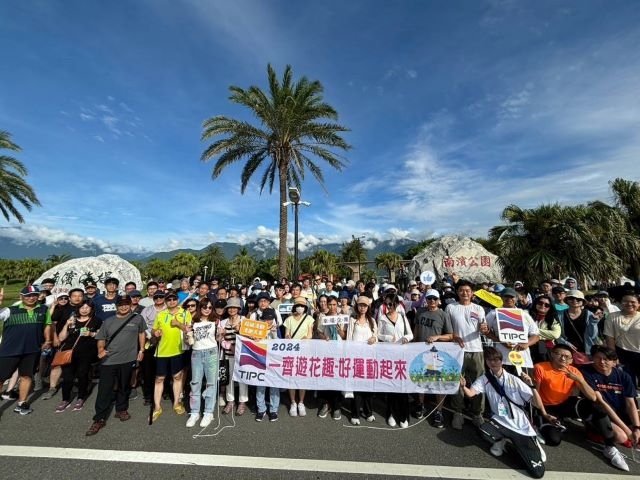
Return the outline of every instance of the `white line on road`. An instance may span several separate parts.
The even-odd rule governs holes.
[[[408,464],[341,461],[312,459],[276,458],[178,453],[83,449],[70,448],[22,446],[0,446],[0,456],[13,457],[70,459],[81,460],[161,464],[192,466],[206,466],[251,469],[260,469],[290,471],[298,471],[376,475],[426,477],[448,479],[491,480],[531,479],[524,472],[508,469],[475,468]],[[575,472],[548,472],[544,475],[546,480],[610,480],[616,478],[630,478],[622,475]]]

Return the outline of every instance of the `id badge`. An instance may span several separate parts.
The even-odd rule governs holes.
[[[503,399],[501,399],[498,404],[498,415],[502,417],[507,417],[509,414],[507,407]]]

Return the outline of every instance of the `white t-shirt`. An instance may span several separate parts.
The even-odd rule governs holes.
[[[535,436],[536,434],[530,422],[523,409],[511,404],[506,398],[500,396],[490,384],[485,373],[473,382],[471,388],[479,393],[484,393],[493,413],[492,419],[505,427],[522,435],[529,436]],[[503,387],[506,394],[512,401],[522,406],[531,399],[533,394],[529,386],[513,375],[503,370],[502,376],[497,379],[499,384]]]
[[[445,311],[449,313],[454,331],[464,342],[464,352],[483,352],[481,336],[479,330],[479,325],[485,321],[485,313],[483,308],[479,305],[472,303],[468,305],[462,305],[457,303],[448,305]]]
[[[194,350],[205,350],[215,348],[217,348],[216,333],[216,324],[207,320],[203,320],[203,321],[192,323],[194,343],[191,348]]]

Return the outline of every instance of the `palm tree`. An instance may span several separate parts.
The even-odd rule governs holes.
[[[387,270],[390,282],[395,282],[395,271],[402,266],[402,258],[399,254],[392,252],[384,252],[379,254],[375,258],[375,264],[377,268],[382,268]]]
[[[204,271],[205,265],[209,271],[209,277],[219,276],[220,277],[227,277],[229,273],[229,263],[220,247],[216,245],[209,245],[198,257],[201,272]]]
[[[640,183],[633,181],[625,180],[621,178],[617,178],[609,183],[614,195],[614,203],[618,210],[625,216],[629,231],[634,234],[636,238],[640,237]],[[640,285],[640,259],[637,254],[635,257],[627,259],[630,274],[634,280],[636,285]]]
[[[29,211],[35,206],[40,206],[40,203],[32,188],[24,179],[28,174],[26,167],[19,160],[7,155],[0,155],[0,211],[8,222],[12,216],[20,223],[24,223],[24,219],[22,215],[15,206],[14,202],[18,202]],[[5,131],[0,131],[0,149],[5,149],[18,152],[22,149],[10,140],[11,135]]]
[[[46,262],[47,268],[51,268],[55,266],[65,262],[72,259],[73,257],[69,254],[63,254],[59,255],[51,254],[53,255],[49,255],[46,259]]]
[[[340,257],[343,262],[358,262],[358,275],[361,275],[362,264],[367,262],[367,254],[361,239],[352,235],[352,240],[349,242],[345,242],[342,247]]]
[[[267,68],[269,87],[268,94],[255,85],[245,89],[235,86],[230,87],[232,102],[248,108],[257,118],[259,125],[219,115],[207,119],[203,124],[202,141],[214,140],[202,154],[201,161],[208,161],[217,157],[212,173],[212,180],[218,178],[227,166],[246,158],[241,177],[241,192],[244,193],[252,177],[260,167],[265,167],[260,182],[260,193],[267,186],[271,194],[277,178],[279,192],[279,235],[278,278],[286,276],[287,250],[287,210],[285,205],[289,186],[300,188],[307,169],[324,188],[324,177],[320,168],[311,158],[318,158],[340,172],[346,164],[332,149],[348,150],[350,147],[340,134],[349,130],[336,123],[338,115],[335,109],[323,101],[323,87],[319,81],[311,81],[304,77],[294,83],[291,65],[285,68],[280,82],[273,67],[269,64]]]
[[[323,249],[321,249],[316,251],[306,259],[308,272],[314,275],[325,275],[330,278],[333,278],[338,272],[338,264],[339,260],[337,255]]]
[[[247,284],[253,276],[257,267],[257,263],[255,259],[249,255],[246,247],[242,247],[230,263],[230,272],[232,277],[240,279],[245,284]]]
[[[155,258],[151,258],[146,264],[145,270],[148,278],[152,278],[156,280],[162,278],[170,276],[171,272],[170,263],[166,260]]]
[[[18,277],[24,280],[26,285],[29,285],[43,273],[45,272],[46,268],[43,260],[35,258],[26,258],[19,261],[17,266],[16,273]]]
[[[199,267],[199,263],[197,257],[192,254],[184,252],[179,252],[172,257],[169,261],[170,269],[171,274],[183,277],[188,277],[197,272]]]

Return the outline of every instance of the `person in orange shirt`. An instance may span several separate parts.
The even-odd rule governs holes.
[[[534,380],[544,407],[544,413],[538,418],[539,432],[547,445],[552,446],[560,445],[562,434],[566,429],[560,422],[563,417],[578,418],[590,423],[590,429],[603,437],[605,446],[603,452],[604,456],[609,460],[614,467],[628,472],[629,468],[622,455],[615,447],[615,437],[609,416],[602,406],[598,404],[595,392],[588,384],[579,370],[572,366],[572,350],[570,346],[562,344],[556,344],[551,351],[551,361],[538,363],[534,368]]]

